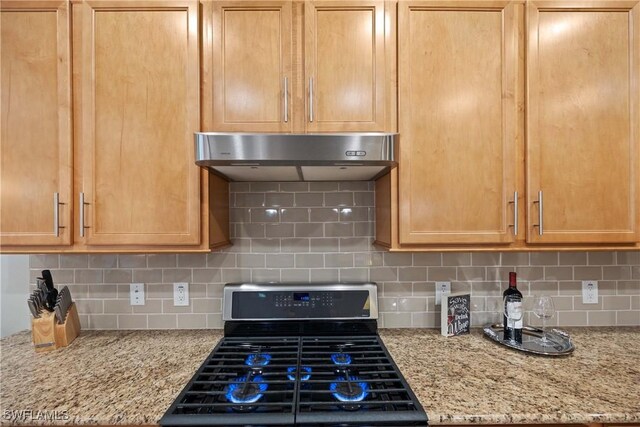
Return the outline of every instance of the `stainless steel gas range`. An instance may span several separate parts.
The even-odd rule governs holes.
[[[224,336],[160,420],[161,426],[333,426],[427,426],[427,415],[396,366],[377,333],[378,304],[376,284],[370,283],[269,284],[227,284],[224,290],[223,318],[225,322]]]

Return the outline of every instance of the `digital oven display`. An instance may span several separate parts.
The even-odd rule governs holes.
[[[296,301],[301,301],[306,302],[310,301],[310,298],[309,293],[300,293],[297,292],[293,293],[293,300]]]

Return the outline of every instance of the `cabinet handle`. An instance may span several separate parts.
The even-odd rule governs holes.
[[[310,122],[313,122],[313,95],[313,84],[314,82],[312,76],[309,80],[309,118]]]
[[[508,203],[514,205],[513,224],[511,225],[513,228],[513,232],[514,236],[518,236],[518,193],[516,190],[514,193],[514,200]]]
[[[85,226],[85,213],[84,206],[90,204],[85,202],[85,197],[83,192],[80,192],[80,199],[79,203],[80,207],[80,213],[79,217],[80,227],[80,236],[83,237],[85,236],[85,228],[91,228],[87,226]]]
[[[533,202],[534,204],[537,203],[538,205],[539,220],[539,224],[534,224],[533,227],[538,227],[538,232],[539,236],[543,236],[543,192],[541,189],[538,193],[538,200]]]
[[[59,198],[59,193],[57,192],[55,193],[54,194],[54,236],[59,237],[61,228],[65,228],[65,226],[60,226],[59,223],[59,206],[64,204],[65,203],[60,203]]]
[[[288,124],[288,77],[284,77],[284,122]]]

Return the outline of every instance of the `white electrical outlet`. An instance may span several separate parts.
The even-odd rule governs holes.
[[[582,281],[582,294],[583,304],[598,304],[598,281]]]
[[[185,282],[180,282],[178,283],[174,283],[174,306],[189,306],[189,284]]]
[[[145,305],[145,298],[144,283],[130,283],[130,305]]]
[[[451,283],[448,281],[443,281],[441,282],[436,282],[435,284],[436,294],[435,301],[435,305],[439,305],[441,304],[442,294],[446,294],[451,293]]]

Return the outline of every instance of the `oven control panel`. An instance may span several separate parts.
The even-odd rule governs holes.
[[[224,320],[288,319],[318,319],[377,318],[377,296],[375,285],[350,285],[347,289],[336,285],[336,288],[309,285],[302,289],[280,285],[246,285],[235,285],[236,289],[225,289],[224,310]]]

